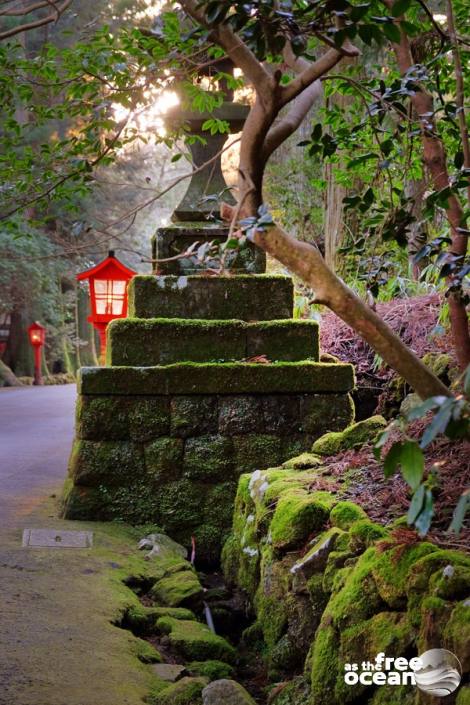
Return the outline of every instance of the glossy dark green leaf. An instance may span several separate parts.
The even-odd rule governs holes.
[[[412,525],[415,521],[423,508],[425,497],[425,487],[422,483],[414,493],[410,503],[409,509],[407,515],[407,524]]]

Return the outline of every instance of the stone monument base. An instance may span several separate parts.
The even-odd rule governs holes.
[[[318,362],[318,327],[315,322],[292,320],[293,290],[290,278],[253,275],[207,278],[197,276],[135,277],[130,284],[130,318],[113,321],[108,330],[108,368],[83,368],[80,373],[76,433],[65,496],[65,517],[73,519],[118,519],[139,524],[151,522],[187,546],[195,535],[200,558],[216,560],[230,526],[239,474],[282,464],[285,460],[310,449],[314,440],[327,431],[341,430],[353,420],[353,406],[349,393],[355,384],[352,365]]]

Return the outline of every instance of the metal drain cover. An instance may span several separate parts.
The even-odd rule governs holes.
[[[88,531],[76,531],[45,529],[25,529],[23,533],[22,547],[29,547],[72,548],[88,548],[92,546],[93,540],[93,533]]]

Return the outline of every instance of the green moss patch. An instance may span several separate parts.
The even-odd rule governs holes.
[[[232,664],[236,659],[236,651],[223,637],[216,635],[205,625],[195,621],[179,620],[168,617],[161,617],[157,622],[157,627],[161,633],[168,635],[171,646],[182,656],[189,661],[218,660]]]
[[[173,684],[168,685],[150,699],[151,705],[202,705],[202,699],[201,695],[202,691],[209,681],[206,678],[198,677],[199,678],[185,677]]]
[[[363,446],[366,443],[375,441],[378,434],[385,429],[387,422],[382,416],[374,416],[350,426],[343,431],[327,433],[316,441],[312,447],[312,452],[321,455],[327,456],[334,455],[342,451]]]
[[[320,531],[328,519],[331,502],[325,501],[325,497],[319,493],[303,494],[292,491],[281,496],[276,507],[270,526],[273,547],[278,550],[285,550],[300,546],[312,533]]]
[[[202,595],[203,590],[196,573],[190,569],[183,569],[166,576],[157,581],[153,586],[150,593],[152,597],[157,603],[173,607],[177,607],[186,604],[191,604],[197,601]]]
[[[193,675],[206,677],[211,681],[226,678],[232,678],[234,674],[234,670],[231,665],[215,660],[209,660],[207,661],[195,661],[188,664],[185,668]]]

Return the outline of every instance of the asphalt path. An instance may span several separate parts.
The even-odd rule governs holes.
[[[76,396],[76,386],[72,384],[66,385],[8,388],[0,388],[0,527],[20,526],[22,516],[26,516],[30,511],[50,493],[58,490],[66,475],[68,459],[72,443],[74,426],[74,408]]]

